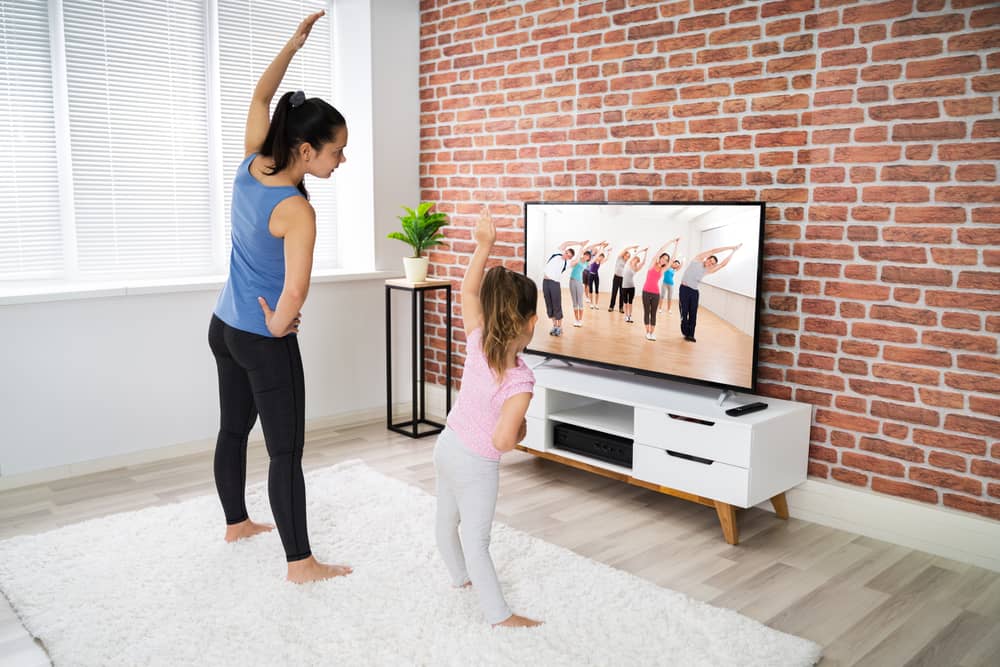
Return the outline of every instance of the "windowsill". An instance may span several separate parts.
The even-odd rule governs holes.
[[[113,297],[220,290],[226,280],[226,276],[204,276],[180,279],[142,280],[124,282],[118,281],[109,281],[78,283],[56,282],[49,284],[22,284],[0,285],[0,306],[9,305]],[[362,271],[342,269],[315,271],[311,280],[311,284],[380,280],[400,277],[400,272],[380,270]]]

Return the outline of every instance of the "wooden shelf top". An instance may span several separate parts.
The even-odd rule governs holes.
[[[404,278],[398,279],[386,279],[384,284],[409,289],[417,289],[442,286],[451,285],[451,280],[439,280],[431,279],[416,283],[408,281]]]

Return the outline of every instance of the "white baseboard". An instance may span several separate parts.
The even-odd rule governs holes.
[[[826,481],[810,479],[786,493],[790,513],[792,517],[894,543],[1000,572],[1000,522],[969,515],[952,510],[880,494]],[[772,511],[771,503],[762,503],[758,507]]]
[[[61,465],[30,472],[0,477],[0,491],[12,489],[125,467],[166,460],[202,452],[211,451],[215,445],[215,439],[211,438],[138,451],[126,454],[70,464]],[[306,421],[306,430],[329,427],[347,426],[373,422],[386,417],[384,407],[363,410],[311,419]],[[405,406],[396,405],[394,414],[402,414],[402,408],[409,409],[408,402]],[[250,442],[262,442],[262,437],[252,438]]]

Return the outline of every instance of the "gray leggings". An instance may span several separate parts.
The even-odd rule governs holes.
[[[471,581],[488,624],[495,624],[505,620],[512,614],[503,595],[489,550],[491,529],[495,511],[499,478],[499,461],[480,456],[463,445],[454,431],[447,427],[440,434],[435,446],[433,457],[437,478],[436,541],[453,583],[457,587]]]
[[[574,310],[579,310],[583,309],[583,286],[582,282],[578,280],[570,279],[569,284],[569,289],[572,301],[572,306]]]

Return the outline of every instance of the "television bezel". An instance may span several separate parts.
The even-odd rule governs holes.
[[[576,362],[600,368],[634,373],[639,375],[746,393],[756,393],[758,380],[760,326],[763,307],[763,297],[762,290],[764,230],[766,211],[766,203],[761,201],[621,201],[602,200],[602,201],[523,201],[524,249],[523,273],[528,277],[528,207],[534,205],[551,206],[606,205],[647,206],[754,206],[759,208],[758,260],[754,312],[752,365],[750,386],[746,387],[685,376],[659,372],[633,366],[617,364],[526,347],[524,353],[542,357]]]

